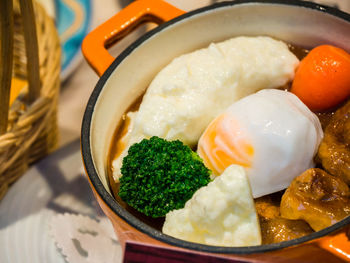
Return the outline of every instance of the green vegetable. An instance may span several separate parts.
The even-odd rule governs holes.
[[[121,171],[119,197],[132,207],[148,216],[154,217],[161,217],[166,215],[171,210],[183,208],[186,202],[191,198],[195,191],[209,183],[210,179],[210,170],[205,167],[201,158],[187,146],[178,140],[174,141],[168,141],[155,136],[149,139],[145,139],[140,142],[133,145],[129,148],[128,154],[123,160]]]

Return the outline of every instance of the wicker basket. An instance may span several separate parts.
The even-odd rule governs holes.
[[[35,22],[32,27],[35,27],[38,41],[38,64],[40,83],[40,91],[38,96],[30,102],[28,102],[28,89],[21,92],[10,106],[8,110],[8,116],[7,129],[0,137],[0,201],[7,191],[9,186],[27,170],[29,165],[43,157],[53,150],[56,147],[58,138],[57,115],[57,105],[60,81],[60,45],[58,35],[53,21],[46,13],[43,7],[35,2],[33,2]],[[20,12],[19,2],[13,2],[13,69],[12,76],[21,79],[27,80],[27,58],[28,50],[25,49],[25,42],[23,22],[23,17]],[[0,66],[0,71],[5,68]],[[0,61],[4,65],[5,63]]]

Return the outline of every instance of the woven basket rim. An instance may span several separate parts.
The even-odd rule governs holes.
[[[56,148],[58,135],[57,118],[57,109],[60,81],[60,58],[61,54],[59,37],[53,20],[46,12],[46,11],[38,2],[34,1],[34,5],[37,33],[39,48],[39,64],[41,86],[42,86],[40,95],[33,103],[28,104],[26,100],[27,91],[22,91],[12,104],[9,110],[9,125],[6,133],[0,136],[0,180],[0,200],[5,194],[9,186],[21,176],[28,168],[30,164],[38,160]],[[23,32],[18,27],[14,34],[14,67],[13,76],[21,79],[25,78],[26,59],[23,41]],[[21,16],[19,13],[18,2],[14,1],[14,26],[19,27]]]

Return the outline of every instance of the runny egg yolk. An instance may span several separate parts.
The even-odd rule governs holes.
[[[203,160],[206,166],[216,175],[220,175],[226,168],[232,164],[237,164],[247,168],[251,167],[254,154],[254,148],[251,143],[251,141],[248,137],[248,135],[241,126],[238,120],[228,113],[224,113],[212,121],[202,135],[198,144],[198,154]]]

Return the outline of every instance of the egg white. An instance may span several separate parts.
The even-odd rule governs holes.
[[[232,132],[235,134],[243,133],[247,144],[251,145],[253,149],[253,153],[251,157],[247,158],[249,164],[245,166],[252,190],[253,196],[255,198],[282,190],[288,187],[292,180],[308,168],[314,167],[313,158],[317,151],[319,144],[323,137],[323,132],[317,116],[313,113],[292,93],[285,91],[270,89],[272,90],[262,90],[255,94],[246,97],[231,105],[224,114],[221,125],[229,127],[233,120],[238,123]],[[209,167],[214,168],[214,173],[222,172],[214,167],[219,166],[214,163],[209,163],[214,159],[212,155],[215,154],[215,148],[221,147],[224,151],[232,150],[238,152],[245,152],[241,149],[233,149],[219,142],[221,135],[222,129],[218,130],[216,146],[210,149],[206,132],[210,126],[206,129],[199,141],[198,152]]]

